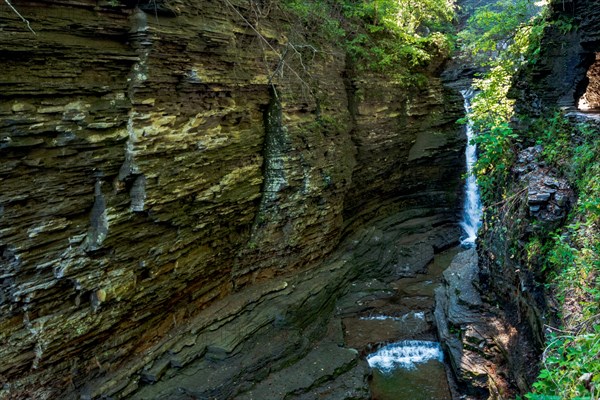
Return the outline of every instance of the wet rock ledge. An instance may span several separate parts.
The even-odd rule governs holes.
[[[478,264],[478,254],[474,247],[458,254],[444,273],[444,285],[436,290],[436,306],[434,314],[440,340],[448,357],[454,380],[455,398],[470,399],[510,399],[528,388],[528,383],[523,380],[522,373],[536,362],[536,351],[528,336],[524,334],[524,323],[505,306],[500,307],[496,302],[497,298],[487,285],[481,283],[480,275],[484,276]]]

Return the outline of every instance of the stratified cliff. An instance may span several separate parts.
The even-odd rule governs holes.
[[[596,107],[598,92],[598,67],[596,62],[600,36],[597,26],[600,19],[600,11],[594,1],[552,1],[549,6],[551,11],[549,19],[553,23],[545,30],[541,45],[539,61],[521,71],[514,84],[512,96],[518,99],[518,111],[527,115],[539,116],[542,111],[551,112],[557,107],[570,109],[577,108],[586,90],[591,92],[589,100],[591,104],[587,109]]]
[[[13,1],[14,6],[31,23],[35,36],[8,5],[0,6],[0,52],[2,56],[0,107],[0,376],[3,398],[124,397],[195,361],[232,365],[229,372],[212,376],[205,364],[197,394],[230,397],[247,386],[241,384],[284,364],[291,354],[307,352],[309,340],[322,334],[318,321],[325,321],[334,300],[361,268],[340,244],[342,237],[351,237],[373,218],[380,220],[400,212],[415,220],[410,232],[422,229],[438,236],[425,246],[430,252],[453,242],[464,138],[454,122],[462,112],[458,93],[444,87],[435,75],[439,65],[431,66],[428,86],[412,90],[349,67],[342,47],[322,40],[318,49],[293,28],[294,19],[274,2],[165,0],[126,5],[118,2],[74,1]],[[252,352],[254,359],[236,362],[243,352]],[[247,342],[247,338],[270,338],[265,343]],[[396,255],[384,261],[394,266]]]

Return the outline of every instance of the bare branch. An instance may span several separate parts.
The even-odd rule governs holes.
[[[277,55],[280,61],[275,71],[271,76],[270,79],[278,72],[282,72],[282,66],[287,67],[308,89],[310,93],[313,93],[310,86],[289,64],[285,62],[284,58],[285,54],[283,55],[278,52],[267,40],[237,9],[229,0],[225,0],[229,7],[231,7],[242,19],[258,36],[262,41],[266,43],[269,48]]]
[[[35,35],[37,35],[37,33],[31,28],[30,23],[27,19],[23,17],[15,7],[11,4],[9,0],[4,0],[5,2],[20,19],[26,24],[28,29]]]

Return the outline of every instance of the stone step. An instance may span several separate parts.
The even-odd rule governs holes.
[[[236,397],[236,400],[261,400],[268,399],[275,400],[306,395],[311,391],[320,392],[326,398],[334,398],[320,386],[353,369],[359,363],[366,363],[360,359],[357,350],[341,347],[331,341],[320,344],[303,358],[294,364],[273,373],[259,383],[250,390]],[[369,370],[363,367],[362,374],[364,379]]]

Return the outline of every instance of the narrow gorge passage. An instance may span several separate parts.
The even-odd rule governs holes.
[[[419,299],[417,308],[410,313],[399,316],[378,314],[360,318],[369,321],[394,321],[403,324],[402,334],[391,343],[384,345],[366,357],[373,372],[371,387],[374,400],[443,400],[455,398],[460,395],[455,385],[450,364],[444,365],[444,351],[435,335],[434,341],[421,339],[432,339],[422,328],[426,320],[432,322],[434,305],[427,308],[434,296],[435,290],[441,290],[442,275],[455,257],[460,258],[459,253],[465,249],[475,247],[477,232],[481,225],[482,207],[474,167],[477,155],[476,145],[473,141],[475,135],[472,124],[468,121],[465,126],[467,141],[465,149],[465,161],[466,169],[464,189],[464,202],[461,222],[462,234],[460,239],[461,247],[448,250],[436,255],[424,274],[414,278],[405,278],[398,281],[394,286],[398,298],[405,302],[412,297]],[[372,323],[361,329],[365,332],[371,332],[371,340],[377,343],[377,332],[385,331],[383,324]],[[465,114],[470,111],[470,102],[474,94],[473,88],[460,91],[464,99]],[[453,393],[448,384],[448,378],[452,383]],[[422,322],[415,324],[415,318]]]

